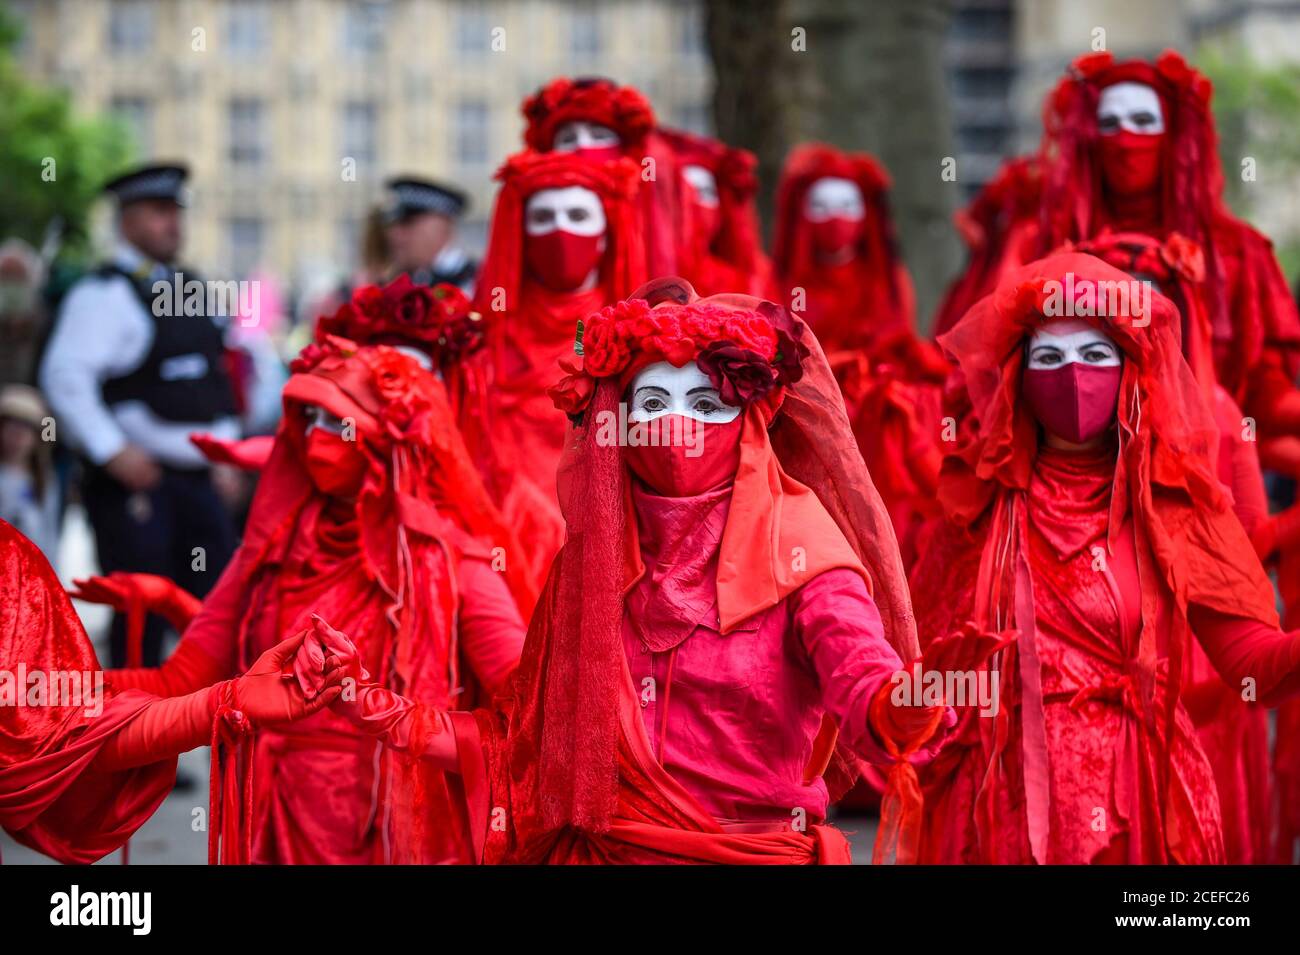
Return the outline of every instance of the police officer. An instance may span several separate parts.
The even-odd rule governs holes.
[[[479,266],[455,241],[456,226],[467,207],[467,196],[458,189],[427,180],[410,177],[397,177],[386,181],[383,214],[389,256],[395,275],[406,272],[417,285],[432,285],[447,281],[470,293]]]
[[[117,203],[117,244],[110,259],[71,288],[63,301],[40,367],[40,383],[53,409],[60,436],[68,438],[85,459],[83,498],[94,532],[101,571],[147,572],[169,577],[201,597],[215,581],[234,549],[235,533],[225,505],[215,489],[209,464],[189,440],[190,433],[203,431],[228,440],[240,437],[233,390],[225,369],[224,328],[229,316],[210,315],[205,283],[175,264],[183,242],[187,169],[179,165],[149,165],[118,177],[104,187]],[[143,665],[159,666],[163,624],[152,617],[146,629]],[[112,666],[126,665],[124,620],[118,614],[111,633]]]

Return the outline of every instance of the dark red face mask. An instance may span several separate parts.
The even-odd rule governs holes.
[[[695,226],[698,235],[702,237],[706,245],[711,244],[716,237],[721,223],[720,210],[719,206],[706,206],[696,202],[692,204],[691,212],[695,220]]]
[[[818,252],[828,256],[839,253],[859,240],[863,232],[865,219],[853,219],[836,216],[817,222],[811,222],[811,232],[813,245]]]
[[[1154,191],[1159,184],[1166,137],[1164,133],[1145,134],[1122,130],[1116,133],[1101,136],[1099,140],[1099,156],[1104,184],[1112,194],[1122,197],[1143,195]]]
[[[346,441],[341,435],[332,433],[319,428],[313,428],[306,436],[305,467],[309,477],[315,487],[326,495],[342,498],[354,498],[359,492],[363,484],[368,464],[356,441]]]
[[[524,256],[530,275],[537,281],[553,291],[570,291],[579,287],[598,266],[603,253],[602,244],[603,234],[591,235],[579,235],[558,229],[542,235],[525,235]]]
[[[631,445],[631,437],[623,450],[623,456],[631,472],[656,494],[667,497],[691,497],[715,489],[733,480],[739,463],[740,451],[739,441],[743,414],[726,424],[706,423],[682,415],[664,415],[646,424],[657,426],[661,436],[686,436],[687,440],[666,445]]]
[[[1103,433],[1114,422],[1123,365],[1097,366],[1079,362],[1073,362],[1059,367],[1043,369],[1028,368],[1023,372],[1022,393],[1033,415],[1048,432],[1074,444],[1085,443]]]

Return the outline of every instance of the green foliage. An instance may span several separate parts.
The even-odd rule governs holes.
[[[131,158],[125,131],[117,124],[103,119],[77,116],[64,91],[43,88],[24,78],[12,53],[21,29],[15,17],[0,4],[0,237],[18,235],[38,245],[52,226],[63,230],[65,242],[75,247],[85,240],[88,213],[102,183]]]
[[[1212,103],[1220,141],[1219,150],[1225,176],[1226,197],[1233,208],[1247,213],[1268,203],[1267,187],[1288,188],[1300,173],[1300,68],[1294,65],[1262,66],[1238,45],[1208,47],[1197,57],[1197,65],[1213,82],[1215,91]],[[1259,182],[1244,182],[1241,174],[1243,157],[1255,159]]]

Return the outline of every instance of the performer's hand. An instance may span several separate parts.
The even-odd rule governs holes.
[[[313,615],[309,635],[293,658],[289,669],[307,699],[313,699],[326,685],[327,675],[338,670],[340,685],[355,699],[357,685],[369,681],[369,675],[360,664],[358,652],[347,636],[331,627],[318,615]]]
[[[127,445],[104,465],[104,469],[115,479],[130,490],[136,492],[146,491],[158,485],[162,477],[162,472],[159,466],[147,452],[133,445]]]
[[[152,574],[116,572],[106,576],[95,576],[74,580],[74,588],[68,592],[75,599],[107,605],[119,612],[127,612],[134,602],[147,612],[156,613],[164,617],[179,630],[183,630],[201,607],[201,601],[167,578]]]
[[[921,659],[922,670],[926,672],[949,673],[961,673],[977,670],[985,664],[994,653],[1008,646],[1015,641],[1017,634],[1013,631],[998,633],[982,631],[972,622],[968,622],[961,629],[935,639],[924,650]]]
[[[235,680],[235,705],[258,726],[295,721],[311,714],[335,701],[342,691],[342,670],[338,666],[330,668],[328,660],[322,661],[323,677],[311,699],[307,698],[292,668],[293,661],[303,646],[312,636],[313,630],[305,630],[284,641],[262,654],[247,673]]]
[[[248,471],[259,471],[264,468],[270,456],[274,441],[274,436],[261,435],[234,441],[220,439],[208,434],[192,433],[189,439],[204,455],[212,464],[229,465]]]

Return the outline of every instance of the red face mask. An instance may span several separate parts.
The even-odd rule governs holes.
[[[596,147],[580,147],[571,151],[576,156],[584,160],[596,162],[604,162],[618,159],[623,155],[621,145],[611,145]]]
[[[811,222],[811,234],[814,247],[820,253],[827,255],[839,253],[859,240],[863,231],[865,220],[840,217],[836,216],[819,222]]]
[[[314,427],[306,436],[305,467],[314,486],[324,494],[341,498],[351,498],[357,495],[362,487],[368,464],[367,460],[355,441],[346,441],[342,436]]]
[[[719,487],[733,480],[739,463],[739,442],[743,415],[725,424],[706,423],[680,415],[663,415],[648,424],[659,426],[661,435],[682,435],[687,439],[667,446],[627,445],[623,447],[623,456],[630,470],[654,493],[667,497],[685,497],[696,496]]]
[[[720,226],[720,208],[716,206],[705,206],[698,203],[693,203],[691,212],[694,217],[698,234],[702,237],[706,244],[711,244],[716,237]]]
[[[1095,366],[1080,362],[1073,362],[1059,367],[1042,369],[1027,368],[1023,373],[1022,393],[1032,413],[1048,432],[1074,444],[1082,444],[1098,436],[1114,422],[1123,365]]]
[[[544,286],[554,291],[568,291],[578,288],[598,266],[603,253],[601,246],[602,235],[579,235],[558,229],[542,235],[525,235],[524,250],[525,260],[531,276]]]
[[[1122,197],[1147,194],[1156,188],[1160,181],[1165,133],[1143,134],[1122,130],[1116,133],[1101,136],[1099,140],[1099,155],[1104,185],[1114,195]]]

